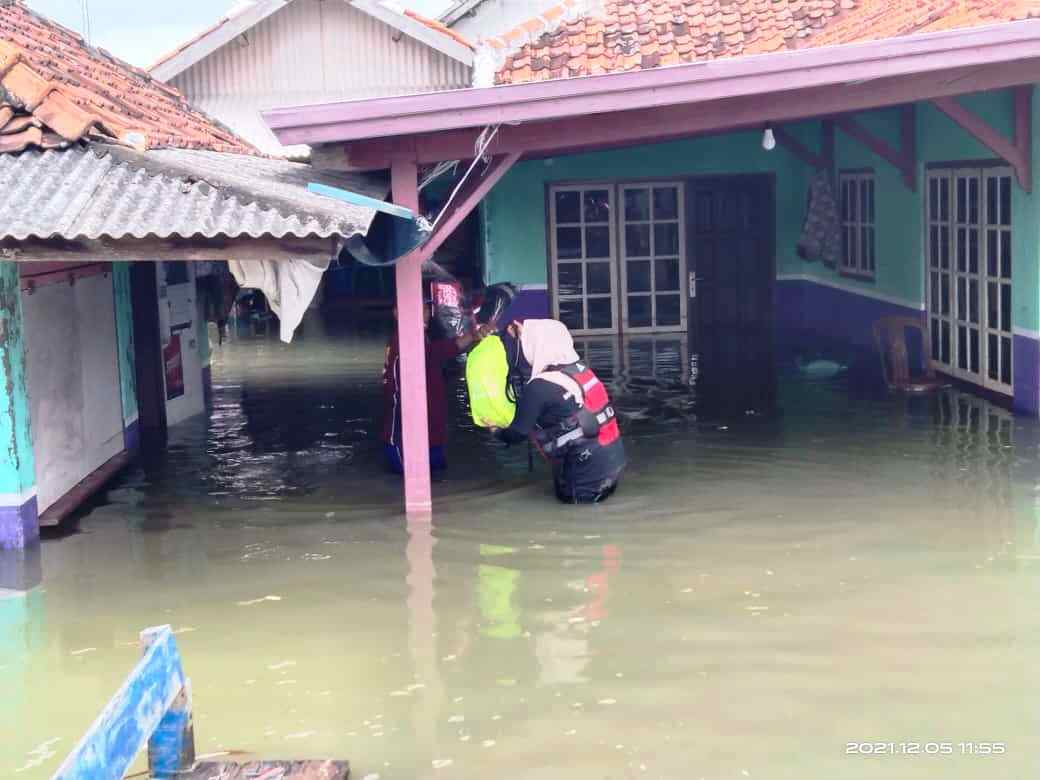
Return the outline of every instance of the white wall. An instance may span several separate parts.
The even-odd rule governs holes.
[[[184,377],[184,394],[171,400],[167,386],[167,422],[170,427],[206,411],[202,375],[202,366],[198,338],[198,307],[196,302],[195,269],[193,263],[155,263],[158,276],[160,331],[162,346],[165,349],[174,335],[180,335]],[[175,283],[179,272],[176,266],[180,266],[180,271],[186,270],[187,282]]]
[[[93,471],[124,449],[123,428],[113,290],[111,272],[78,279],[73,285],[62,283],[39,286],[31,295],[23,293],[23,310],[27,357],[27,368],[39,511],[44,511]]]

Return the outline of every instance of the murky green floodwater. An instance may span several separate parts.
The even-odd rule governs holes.
[[[377,466],[379,342],[238,343],[217,355],[213,416],[176,429],[167,457],[131,470],[80,523],[81,533],[44,543],[44,588],[0,603],[0,778],[48,778],[137,659],[140,628],[171,623],[194,686],[198,753],[244,751],[266,757],[335,757],[351,759],[356,777],[396,778],[1026,778],[1037,772],[1040,627],[1037,524],[1040,428],[967,396],[948,395],[940,402],[850,396],[848,381],[780,375],[779,413],[712,422],[692,420],[676,352],[667,342],[639,342],[622,355],[601,348],[597,359],[618,377],[631,469],[615,500],[599,508],[561,508],[551,499],[545,470],[528,477],[526,450],[502,451],[464,425],[450,444],[451,469],[437,485],[434,525],[408,527],[398,510],[398,484]],[[920,743],[919,756],[846,756],[849,742]],[[1003,757],[962,755],[961,742],[1002,742]],[[953,755],[925,755],[929,743],[950,743]]]

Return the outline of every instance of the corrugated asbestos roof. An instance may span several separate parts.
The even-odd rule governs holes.
[[[156,150],[140,153],[108,145],[78,146],[71,148],[0,155],[0,241],[59,238],[67,240],[139,238],[345,238],[368,230],[375,212],[310,193],[305,189],[308,182],[316,181],[383,199],[389,188],[385,180],[371,176],[318,173],[309,165],[234,154],[193,150]]]

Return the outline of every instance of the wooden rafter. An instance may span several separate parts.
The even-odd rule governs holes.
[[[931,102],[955,123],[1007,162],[1014,169],[1018,183],[1027,192],[1032,192],[1032,86],[1014,88],[1013,115],[1013,138],[1009,139],[985,120],[952,97],[936,98]]]
[[[853,117],[848,115],[836,117],[834,121],[836,127],[853,138],[900,171],[907,187],[912,191],[917,192],[916,162],[916,114],[912,106],[906,106],[901,110],[900,127],[901,148],[897,150],[889,143],[872,132]]]
[[[778,143],[795,157],[810,167],[820,170],[833,168],[834,158],[834,142],[833,123],[829,120],[824,120],[821,124],[821,131],[820,152],[818,153],[812,151],[795,136],[781,127],[773,128],[775,137]]]
[[[0,259],[24,262],[50,262],[73,263],[126,261],[208,261],[232,259],[237,260],[276,260],[336,257],[339,246],[338,239],[253,238],[233,239],[136,239],[127,238],[67,241],[59,239],[15,241],[7,240],[0,242]]]

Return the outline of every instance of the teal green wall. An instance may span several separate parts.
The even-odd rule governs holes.
[[[113,271],[113,280],[122,404],[124,423],[129,423],[138,417],[138,410],[136,390],[135,356],[132,302],[129,264],[124,262],[112,263]]]
[[[19,273],[17,264],[11,261],[0,261],[0,494],[21,494],[35,485],[35,467],[30,422],[29,400],[26,379],[26,363]]]
[[[780,149],[770,153],[761,149],[761,132],[746,132],[710,138],[687,140],[628,149],[523,162],[514,167],[485,199],[483,228],[486,282],[510,281],[519,284],[543,284],[547,283],[546,184],[559,182],[674,177],[697,175],[754,173],[776,173],[777,239],[778,266],[791,265],[804,214],[805,199],[810,176],[806,168]]]
[[[875,280],[868,281],[842,276],[838,270],[800,259],[795,251],[804,217],[811,171],[781,147],[770,153],[762,150],[758,131],[520,163],[506,176],[484,201],[482,232],[486,280],[538,285],[547,283],[545,187],[549,183],[717,174],[768,173],[775,174],[777,210],[777,274],[811,276],[831,284],[916,306],[924,302],[923,273],[923,201],[927,163],[989,161],[997,156],[933,107],[922,103],[917,110],[917,193],[906,186],[899,171],[852,138],[836,130],[836,165],[839,170],[873,168],[876,182],[877,265]],[[1013,192],[1014,256],[1014,327],[1040,331],[1040,195],[1027,193],[1016,185]],[[1012,97],[1008,91],[968,95],[961,102],[1010,138],[1012,129]],[[858,121],[898,150],[900,144],[899,110],[889,109],[856,114]],[[819,149],[820,130],[818,121],[785,127],[812,149]],[[1040,186],[1040,149],[1034,132],[1034,177]],[[1040,129],[1040,102],[1034,106],[1034,126]]]

